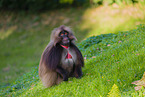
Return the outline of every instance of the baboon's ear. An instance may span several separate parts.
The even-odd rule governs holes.
[[[72,34],[73,35],[69,35],[70,40],[74,40],[77,41],[77,38]]]

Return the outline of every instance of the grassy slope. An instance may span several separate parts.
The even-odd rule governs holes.
[[[70,8],[72,9],[64,9],[56,10],[40,13],[34,13],[36,14],[21,12],[1,12],[0,19],[0,63],[0,86],[3,86],[8,85],[12,82],[19,76],[31,70],[31,68],[37,66],[39,62],[40,57],[43,50],[49,41],[49,39],[50,33],[52,29],[59,26],[60,25],[64,24],[72,27],[79,42],[87,37],[94,35],[96,35],[108,33],[113,33],[119,31],[127,30],[136,28],[136,25],[141,23],[145,23],[145,15],[144,11],[145,7],[144,5],[137,4],[132,6],[132,5],[120,7],[118,6],[103,6],[96,8],[90,8],[82,9],[80,8],[76,9]]]
[[[13,83],[12,85],[8,87],[3,89],[3,94],[1,95],[26,96],[32,96],[37,97],[44,96],[54,96],[58,97],[65,96],[75,96],[79,97],[86,96],[103,96],[103,97],[107,95],[111,89],[111,88],[115,83],[117,85],[120,91],[122,96],[139,96],[138,92],[136,92],[133,88],[134,86],[130,83],[141,78],[143,73],[145,70],[144,64],[145,64],[145,31],[145,25],[140,25],[137,29],[129,31],[124,32],[120,32],[113,34],[104,34],[97,36],[90,37],[79,44],[78,45],[82,52],[84,57],[86,58],[85,63],[85,68],[83,68],[83,70],[84,76],[80,79],[70,78],[68,82],[64,82],[59,85],[51,87],[52,88],[44,88],[39,80],[38,74],[37,70],[38,68],[33,69],[32,72],[26,74]]]

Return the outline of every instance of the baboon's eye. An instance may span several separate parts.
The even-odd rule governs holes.
[[[63,36],[63,33],[61,33],[60,36]]]
[[[66,35],[69,33],[65,32],[65,36]]]

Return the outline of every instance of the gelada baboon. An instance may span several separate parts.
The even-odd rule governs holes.
[[[58,84],[63,81],[68,81],[68,78],[71,77],[81,78],[82,76],[82,68],[84,65],[84,60],[82,55],[80,51],[76,46],[74,43],[74,42],[76,39],[76,38],[73,34],[73,33],[70,28],[63,25],[53,30],[51,34],[51,39],[49,43],[42,54],[39,66],[39,75],[42,82],[45,87],[50,87],[54,85]]]

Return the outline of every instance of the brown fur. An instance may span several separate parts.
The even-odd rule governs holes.
[[[61,83],[63,80],[64,75],[68,76],[69,77],[73,76],[74,77],[78,78],[82,76],[82,72],[81,67],[85,66],[84,65],[84,62],[83,57],[81,53],[77,47],[75,46],[74,41],[76,38],[73,34],[73,33],[70,28],[63,25],[53,30],[51,35],[51,39],[49,43],[42,54],[39,66],[39,75],[42,82],[45,87],[50,87],[57,84]],[[75,63],[71,63],[71,67],[70,65],[69,67],[70,64],[69,64],[63,60],[67,51],[62,47],[61,47],[59,43],[61,42],[61,38],[59,37],[59,33],[63,30],[65,30],[70,33],[69,34],[68,36],[71,42],[69,48],[69,52],[70,52],[72,56],[72,60],[69,62],[73,61]]]

